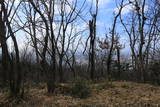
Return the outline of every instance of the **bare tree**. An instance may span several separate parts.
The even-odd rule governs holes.
[[[54,82],[55,84],[55,63],[52,63],[52,67],[54,68],[50,69],[49,70],[49,65],[46,58],[46,54],[48,50],[48,44],[50,35],[51,36],[55,36],[49,32],[53,30],[52,28],[50,31],[50,28],[47,17],[46,18],[40,9],[39,8],[41,7],[37,7],[40,5],[36,5],[32,0],[29,0],[29,1],[33,7],[36,12],[37,10],[38,15],[39,14],[43,21],[45,26],[45,35],[44,39],[43,50],[41,54],[41,60],[42,58],[41,62],[42,68],[45,73],[47,80],[47,84],[48,92],[50,93],[54,92],[55,87]],[[49,13],[53,10],[54,10],[54,6],[51,6],[55,4],[54,3],[52,0],[50,2],[49,0],[51,10],[50,8],[50,11],[48,7],[47,7],[45,2],[41,1],[37,2],[38,4],[41,3],[46,8],[46,12]],[[55,47],[54,47],[52,51],[55,51]],[[52,57],[54,57],[55,59],[55,57],[54,53]],[[54,13],[55,12],[51,13],[54,14]],[[52,60],[55,61],[55,60],[56,59]]]
[[[76,78],[77,74],[76,73],[76,67],[75,69],[76,65],[76,53],[78,50],[79,46],[82,41],[81,40],[82,38],[81,34],[85,31],[81,30],[83,31],[78,31],[78,32],[75,30],[75,32],[72,31],[70,34],[71,36],[73,32],[73,36],[74,35],[69,41],[70,41],[70,45],[71,45],[67,53],[65,54],[66,62],[68,65],[70,69],[73,73],[73,77]],[[76,28],[77,27],[73,25],[71,28],[73,30],[76,29]],[[80,35],[81,37],[79,37]],[[78,38],[78,42],[77,40]]]
[[[156,17],[152,18],[148,18],[151,16],[147,16],[148,12],[146,12],[146,0],[139,1],[137,0],[131,1],[129,0],[129,3],[134,6],[134,10],[131,13],[131,17],[129,22],[132,22],[126,24],[122,18],[122,14],[120,17],[121,22],[124,27],[127,34],[129,36],[130,46],[132,54],[132,63],[134,67],[134,70],[140,73],[140,80],[144,82],[146,79],[145,80],[146,71],[148,70],[149,56],[150,51],[153,39],[155,35],[156,31],[155,27],[152,25],[155,25],[156,22],[157,24]],[[146,29],[147,27],[147,31]]]
[[[89,21],[89,29],[90,33],[89,37],[90,41],[90,44],[89,47],[90,45],[89,50],[89,60],[88,67],[90,74],[90,78],[93,80],[95,77],[95,73],[94,75],[95,71],[95,46],[96,42],[95,44],[96,40],[96,24],[98,12],[98,0],[96,0],[96,5],[95,9],[96,7],[95,13],[92,12],[92,8],[91,6],[90,13],[92,17],[92,20]]]
[[[61,0],[59,1],[60,3],[60,21],[59,25],[58,32],[57,36],[56,41],[57,52],[59,57],[59,74],[60,82],[64,82],[63,62],[64,58],[64,57],[67,52],[69,48],[70,42],[73,35],[67,34],[67,28],[68,30],[70,25],[71,27],[71,24],[75,22],[79,15],[82,11],[83,7],[85,3],[85,1],[83,1],[82,5],[78,10],[77,7],[78,2],[79,1],[75,0],[73,4],[72,4],[66,0]],[[69,8],[69,12],[66,11],[67,5]],[[58,45],[58,41],[60,41],[59,48]],[[73,32],[71,31],[73,30],[69,31],[69,32]]]
[[[4,1],[4,0],[2,1],[0,1],[1,8],[0,15],[0,40],[2,51],[2,64],[3,78],[4,84],[6,83],[7,79],[7,75],[8,75],[10,70],[9,69],[11,65],[10,66],[11,60],[9,53],[7,42],[7,38],[6,35],[7,37],[6,28],[7,30],[6,25],[6,15],[7,17],[6,13],[7,15],[5,6]]]
[[[116,14],[114,18],[114,19],[111,31],[111,43],[108,56],[107,59],[107,71],[108,79],[112,78],[111,77],[110,67],[112,60],[112,55],[113,57],[112,53],[113,55],[113,50],[115,43],[116,39],[115,41],[116,27],[117,21],[119,17],[121,14],[122,10],[124,6],[128,5],[128,3],[126,4],[124,4],[124,0],[121,0],[121,1],[118,12]]]
[[[12,27],[13,18],[14,18],[17,11],[21,2],[14,8],[15,4],[15,0],[10,2],[9,0],[8,2],[3,0],[0,2],[1,6],[1,23],[3,28],[1,30],[2,32],[1,37],[1,44],[3,48],[2,49],[4,56],[5,60],[4,63],[4,67],[8,67],[6,68],[4,69],[4,73],[7,68],[7,72],[9,69],[9,76],[10,88],[11,94],[15,95],[16,96],[20,93],[21,87],[22,75],[21,71],[20,58],[18,44],[16,39],[15,34]],[[10,36],[14,44],[14,47],[15,57],[14,54],[9,55],[8,47],[6,42],[9,37],[10,39]],[[10,7],[8,6],[11,5]],[[10,66],[7,65],[9,64]],[[9,33],[6,33],[7,32]]]

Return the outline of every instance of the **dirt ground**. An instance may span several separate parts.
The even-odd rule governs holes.
[[[28,90],[27,94],[24,99],[18,100],[14,100],[8,96],[9,95],[5,92],[1,92],[0,95],[0,107],[160,107],[160,86],[155,86],[148,84],[137,83],[129,82],[113,82],[114,87],[103,89],[98,89],[95,87],[99,87],[100,83],[94,84],[92,84],[92,92],[90,97],[83,99],[71,97],[70,95],[62,94],[47,95],[46,90],[43,86],[39,87],[35,87]]]

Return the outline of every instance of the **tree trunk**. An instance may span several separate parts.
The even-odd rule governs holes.
[[[59,80],[60,82],[64,82],[63,73],[63,57],[64,56],[60,55],[59,64]]]
[[[121,76],[121,68],[120,55],[120,49],[117,49],[117,60],[118,64],[117,62],[118,66],[118,77],[120,80]]]

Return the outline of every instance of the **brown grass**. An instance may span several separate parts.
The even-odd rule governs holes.
[[[8,94],[3,92],[4,93],[0,93],[0,107],[2,106],[7,107],[160,107],[160,87],[147,84],[136,83],[130,82],[113,82],[114,87],[111,87],[103,89],[97,89],[101,83],[97,84],[92,84],[93,87],[91,96],[85,99],[74,98],[69,95],[62,94],[60,93],[52,95],[48,95],[45,88],[41,88],[35,87],[36,88],[31,88],[28,93],[24,99],[16,99],[10,98]]]

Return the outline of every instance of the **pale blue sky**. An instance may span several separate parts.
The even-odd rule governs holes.
[[[112,26],[114,14],[113,14],[116,10],[116,4],[115,0],[99,0],[99,10],[97,20],[97,36],[104,38],[105,38],[106,33],[110,32],[109,31],[109,28],[113,27]],[[25,37],[25,33],[24,35],[23,31],[20,31],[16,33],[17,41],[18,39],[20,49],[24,49],[25,43],[27,43],[28,40]],[[82,14],[83,17],[84,15],[84,19],[88,22],[90,22],[88,21],[92,19],[91,18],[89,12],[87,13],[89,14]],[[86,0],[86,10],[91,6],[92,0]],[[86,23],[82,20],[80,21],[82,22],[80,26],[81,27],[86,26]],[[126,37],[123,36],[122,41],[121,41],[123,44],[126,43]],[[86,34],[84,38],[84,42],[83,40],[84,43],[86,39],[89,35],[90,34]],[[78,0],[79,4],[80,7],[81,3],[84,0]],[[128,10],[126,7],[124,14]],[[95,0],[93,0],[93,4],[95,5]],[[75,0],[70,0],[68,1],[72,2]],[[19,0],[17,0],[16,3],[17,5]],[[116,1],[120,1],[122,0],[118,0]],[[12,45],[10,42],[10,46]],[[83,12],[86,13],[86,12],[87,11]],[[20,16],[23,17],[23,15]]]
[[[117,9],[115,8],[117,8],[116,3],[120,2],[122,0],[99,0],[99,10],[97,20],[97,36],[101,37],[105,37],[105,34],[109,32],[109,28],[113,27],[112,26],[113,21],[114,17],[114,13],[115,13]],[[20,47],[23,48],[23,46],[26,41],[26,39],[24,39],[24,35],[21,31],[17,33],[17,38],[20,44]],[[122,29],[122,27],[120,27],[120,24],[117,24],[117,30],[120,34],[121,38],[121,42],[124,44],[125,43],[127,43],[127,35],[126,37],[124,33],[121,33]],[[87,14],[81,14],[83,15],[85,20],[88,22],[90,20],[91,20],[90,14],[89,13]],[[129,7],[124,8],[122,12],[123,14],[127,14],[131,8],[131,6],[127,6]],[[91,6],[92,0],[85,0],[87,1],[86,3],[86,7],[89,8]],[[80,28],[83,24],[86,25],[86,23],[85,22],[81,20],[82,24],[81,22]],[[80,5],[83,0],[78,0],[79,4]],[[93,5],[95,2],[95,0],[93,0]],[[20,0],[17,0],[17,4],[18,2]],[[75,0],[70,0],[71,2]],[[86,37],[88,36],[87,34]],[[119,2],[116,2],[117,1]]]

